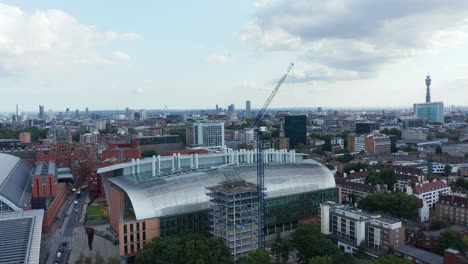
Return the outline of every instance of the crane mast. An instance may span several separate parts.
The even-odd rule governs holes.
[[[264,231],[265,213],[265,198],[264,175],[264,166],[263,143],[263,132],[264,132],[260,126],[264,114],[277,92],[281,86],[294,65],[295,64],[291,63],[277,84],[259,112],[256,117],[250,128],[254,128],[255,126],[259,126],[255,131],[257,135],[257,184],[258,202],[258,247],[263,250],[265,250],[265,235]]]

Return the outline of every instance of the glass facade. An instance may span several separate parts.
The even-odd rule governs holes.
[[[443,115],[443,102],[435,102],[431,103],[428,103],[414,104],[414,112],[417,117],[423,118],[426,122],[433,123],[442,123],[444,122]]]
[[[10,207],[5,203],[1,201],[0,202],[0,212],[13,212],[13,209]]]
[[[320,203],[327,201],[339,202],[339,188],[330,188],[321,190],[280,197],[272,199],[267,199],[265,205],[265,226],[267,235],[294,229],[297,224],[298,220],[308,218],[319,216]],[[161,236],[166,236],[194,232],[209,235],[210,228],[209,214],[210,210],[203,211],[187,214],[160,218]]]
[[[162,144],[177,143],[181,142],[181,139],[179,135],[169,135],[169,136],[141,137],[139,138],[140,144],[141,145],[147,145]]]
[[[304,144],[304,146],[307,142],[306,131],[307,121],[307,117],[304,115],[299,115],[297,116],[285,116],[285,123],[284,128],[285,132],[285,136],[289,138],[291,148],[295,148],[298,144]]]

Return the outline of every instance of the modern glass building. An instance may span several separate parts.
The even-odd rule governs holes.
[[[298,144],[307,144],[306,128],[307,124],[307,117],[304,115],[298,115],[296,116],[285,116],[285,123],[284,128],[285,132],[285,136],[289,138],[290,142],[290,146],[291,148],[295,148]]]
[[[198,155],[191,158],[184,155],[160,158],[152,165],[151,159],[145,159],[136,163],[127,163],[101,168],[97,171],[102,175],[109,206],[111,227],[119,233],[120,253],[122,257],[134,255],[148,241],[155,237],[195,232],[211,235],[213,227],[210,223],[212,204],[207,188],[217,186],[233,175],[237,179],[256,184],[257,171],[256,166],[256,152],[242,150],[215,154]],[[300,221],[309,221],[318,220],[320,203],[327,201],[339,201],[339,191],[335,184],[334,177],[329,169],[314,160],[304,160],[302,154],[297,154],[293,151],[279,150],[280,151],[268,150],[265,154],[265,183],[266,191],[265,232],[267,241],[275,239],[277,233],[289,234]],[[171,170],[164,169],[166,165],[170,166]],[[183,166],[192,163],[196,166]]]
[[[427,103],[424,103],[414,104],[413,109],[414,107],[414,113],[416,117],[418,117],[423,118],[425,122],[430,123],[442,123],[444,122],[443,113],[444,109],[443,102],[431,102]]]

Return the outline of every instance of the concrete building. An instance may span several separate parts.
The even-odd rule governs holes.
[[[120,256],[125,257],[133,255],[147,242],[157,236],[166,236],[190,232],[207,234],[211,231],[210,220],[211,203],[206,188],[218,185],[226,179],[226,175],[235,174],[238,179],[256,183],[256,152],[252,150],[241,150],[237,151],[225,150],[221,153],[213,154],[203,154],[160,156],[99,168],[98,172],[101,176],[108,200],[110,213],[109,219],[111,228],[119,234]],[[296,226],[299,221],[312,221],[318,217],[319,204],[329,200],[338,202],[338,193],[332,173],[324,166],[312,160],[303,160],[303,156],[292,151],[282,150],[265,150],[265,176],[266,198],[265,232],[267,240],[274,240],[277,232],[287,236]]]
[[[320,205],[320,216],[321,232],[329,237],[337,244],[341,251],[348,253],[355,254],[359,245],[364,244],[367,254],[373,257],[378,257],[384,255],[390,247],[397,247],[405,244],[405,229],[400,220],[387,218],[376,214],[371,214],[346,206],[337,204],[333,202],[327,202]]]
[[[403,140],[426,140],[427,138],[427,134],[426,134],[424,129],[422,128],[406,128],[408,129],[403,129],[402,132],[401,136]]]
[[[140,136],[133,139],[132,143],[137,146],[143,152],[147,150],[155,150],[158,154],[163,155],[169,152],[184,150],[185,148],[183,143],[179,135],[167,135],[163,136]]]
[[[351,152],[356,152],[365,151],[366,147],[366,135],[362,135],[350,134],[348,136],[348,151]]]
[[[187,135],[188,140],[187,145],[191,147],[216,148],[222,148],[225,146],[224,129],[224,122],[208,122],[206,123],[194,123],[193,127],[186,129]]]
[[[19,138],[21,142],[21,143],[26,144],[30,144],[31,142],[31,134],[28,132],[23,132],[19,134]]]
[[[415,183],[417,184],[414,187],[408,186],[407,187],[406,193],[410,195],[414,195],[422,201],[422,207],[418,210],[419,217],[421,222],[425,222],[430,220],[430,212],[435,211],[435,205],[441,196],[450,195],[450,187],[447,185],[445,180],[439,180],[431,182],[426,181],[422,184]]]
[[[340,137],[335,137],[331,138],[331,149],[332,151],[343,150],[344,148],[344,139]]]
[[[437,254],[408,245],[404,245],[394,248],[396,256],[410,260],[415,264],[444,264],[444,260],[443,257]]]
[[[340,198],[342,203],[348,200],[346,200],[351,194],[357,198],[353,202],[358,202],[365,197],[370,194],[380,193],[384,192],[388,192],[387,186],[383,184],[369,185],[364,183],[354,182],[345,178],[336,178],[336,185],[340,187]]]
[[[441,196],[435,205],[435,217],[439,219],[447,220],[451,223],[468,227],[468,199],[466,196],[464,197],[452,195],[447,195],[445,196]]]
[[[424,125],[424,119],[420,117],[408,116],[410,117],[402,117],[401,120],[402,127],[403,129],[412,128],[423,127]]]

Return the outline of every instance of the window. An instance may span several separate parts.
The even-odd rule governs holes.
[[[134,244],[131,244],[131,251],[129,252],[133,253],[134,251]]]
[[[140,230],[140,223],[136,223],[136,231],[139,232]]]
[[[146,232],[143,232],[143,240],[146,240]]]
[[[143,222],[142,225],[142,229],[145,230],[146,230],[146,222]]]
[[[127,235],[124,235],[124,244],[127,244],[128,242]]]
[[[132,233],[130,236],[130,242],[133,243],[134,241],[134,237]]]
[[[140,240],[140,233],[138,233],[136,234],[137,242],[141,241]]]
[[[124,247],[124,253],[125,255],[128,254],[128,247],[126,244]]]
[[[141,250],[140,249],[140,243],[137,243],[137,251]]]
[[[133,224],[130,224],[130,233],[133,233],[134,232],[133,228]]]
[[[127,234],[127,225],[124,225],[124,234]]]

